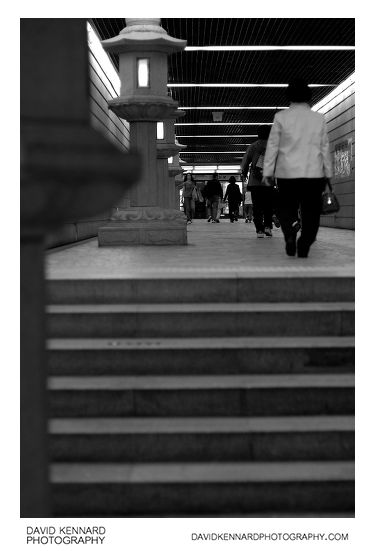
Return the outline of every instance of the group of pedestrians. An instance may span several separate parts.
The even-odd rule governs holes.
[[[242,194],[234,176],[229,177],[229,183],[226,190],[225,196],[223,198],[223,190],[221,184],[216,175],[209,181],[206,184],[202,191],[196,185],[193,176],[189,173],[184,178],[183,192],[184,208],[187,218],[187,223],[192,223],[192,219],[195,211],[195,201],[205,201],[208,215],[207,222],[220,223],[220,216],[222,208],[222,204],[228,200],[229,212],[231,222],[238,221],[239,213],[239,207],[242,200]]]
[[[195,200],[206,201],[208,213],[208,222],[220,222],[218,214],[222,202],[228,200],[229,216],[232,223],[239,218],[239,207],[242,201],[246,224],[253,218],[257,237],[272,237],[273,224],[281,228],[284,235],[286,255],[306,258],[318,232],[320,221],[322,194],[332,175],[332,168],[327,131],[324,116],[310,109],[311,91],[307,83],[299,79],[291,82],[287,88],[287,99],[290,104],[288,109],[276,113],[272,126],[260,126],[257,140],[248,147],[241,164],[241,173],[243,181],[247,180],[246,190],[243,196],[234,176],[230,176],[224,199],[221,185],[215,174],[202,191],[198,190],[191,174],[185,176],[183,192],[185,210],[188,223],[192,222]]]
[[[230,176],[224,197],[222,186],[216,175],[209,181],[201,191],[196,184],[192,175],[189,172],[184,178],[183,192],[184,208],[187,218],[187,223],[192,223],[195,211],[195,205],[196,201],[205,202],[207,211],[207,222],[219,223],[223,205],[228,201],[228,206],[230,222],[238,221],[239,217],[239,209],[242,202],[245,219],[245,222],[252,222],[253,214],[251,187],[247,185],[246,193],[242,195],[240,187],[237,183],[235,176]]]

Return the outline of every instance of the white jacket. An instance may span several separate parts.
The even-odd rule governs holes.
[[[273,124],[267,144],[263,170],[263,176],[281,178],[320,178],[324,177],[331,178],[333,173],[326,126],[324,115],[313,111],[307,103],[291,103],[290,108],[279,112],[275,115]]]

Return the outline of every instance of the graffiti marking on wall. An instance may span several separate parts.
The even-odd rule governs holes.
[[[334,158],[334,176],[340,178],[344,178],[350,176],[351,172],[352,158],[352,138],[346,140],[335,145]]]

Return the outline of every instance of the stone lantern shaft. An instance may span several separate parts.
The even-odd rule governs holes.
[[[117,205],[109,224],[99,230],[99,245],[187,244],[186,217],[179,210],[168,208],[170,204],[168,197],[169,176],[167,162],[167,157],[172,156],[178,151],[172,139],[158,143],[156,131],[157,122],[167,122],[185,114],[178,110],[178,103],[167,94],[167,78],[168,54],[185,49],[186,41],[170,37],[160,25],[160,19],[126,19],[126,26],[117,36],[102,42],[104,49],[108,52],[119,54],[120,77],[121,81],[120,96],[110,101],[109,106],[119,117],[127,120],[130,125],[130,149],[140,154],[142,158],[142,172],[139,183],[131,190],[128,199]]]

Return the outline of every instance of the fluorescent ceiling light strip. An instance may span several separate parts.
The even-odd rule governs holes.
[[[194,154],[239,154],[243,154],[247,151],[184,151],[182,152],[181,150],[180,155],[185,154],[189,155]]]
[[[271,45],[229,45],[225,46],[187,46],[184,51],[350,51],[355,50],[355,46],[331,45],[289,45],[285,46]]]
[[[216,170],[211,169],[207,170],[200,170],[194,169],[190,171],[187,171],[197,175],[203,175],[212,174],[217,172],[221,174],[229,174],[240,173],[240,169],[224,169]]]
[[[274,123],[270,122],[232,122],[228,123],[222,122],[204,122],[200,123],[175,123],[175,126],[193,126],[197,125],[202,126],[234,126],[245,125],[254,126],[267,125],[271,125]]]
[[[199,106],[195,107],[178,107],[178,109],[183,110],[213,110],[217,111],[224,110],[269,110],[288,109],[288,107],[268,106],[223,106],[214,107],[208,106]]]
[[[222,88],[230,87],[235,88],[283,88],[288,87],[288,84],[274,84],[276,83],[268,84],[244,83],[168,83],[166,87],[199,87]],[[309,84],[308,87],[333,87],[337,86],[337,84]]]
[[[258,135],[257,134],[247,135],[243,134],[239,135],[231,134],[228,134],[224,135],[176,135],[176,138],[241,138],[254,137],[258,137]]]
[[[217,169],[217,165],[193,165],[192,164],[191,169],[198,170],[215,170]]]
[[[240,164],[234,165],[211,165],[201,164],[197,164],[195,165],[186,165],[182,168],[187,172],[189,172],[194,171],[202,173],[210,171],[226,171],[224,170],[231,171],[238,171],[242,168]]]

